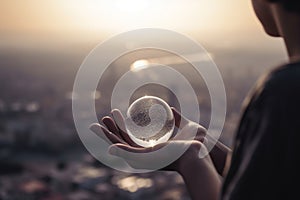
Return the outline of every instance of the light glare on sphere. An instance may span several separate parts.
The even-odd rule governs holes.
[[[138,99],[131,104],[127,111],[126,119],[125,120],[126,130],[131,139],[137,144],[141,146],[148,147],[154,146],[154,145],[168,141],[172,134],[174,130],[175,122],[173,114],[171,109],[167,103],[161,99],[157,97],[151,96],[145,96]]]

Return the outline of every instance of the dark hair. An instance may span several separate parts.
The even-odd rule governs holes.
[[[267,0],[270,2],[282,4],[285,9],[289,11],[295,12],[300,14],[300,0]]]

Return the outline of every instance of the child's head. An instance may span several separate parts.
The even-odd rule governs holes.
[[[293,18],[300,18],[300,0],[252,0],[253,6],[257,16],[261,22],[265,30],[269,35],[274,36],[283,36],[281,28],[282,22],[284,19],[286,23],[290,23],[290,18],[289,18],[292,14]]]

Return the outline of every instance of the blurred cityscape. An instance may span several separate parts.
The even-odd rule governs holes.
[[[52,200],[68,199],[72,200],[99,199],[189,199],[187,192],[181,177],[174,172],[156,172],[144,174],[129,174],[110,169],[96,160],[86,151],[77,134],[72,117],[72,99],[74,95],[72,91],[75,75],[83,59],[89,52],[91,46],[85,47],[80,47],[78,51],[73,50],[43,51],[34,50],[0,49],[0,153],[0,199],[6,200],[15,199],[31,199]],[[231,59],[231,55],[240,51],[224,53],[215,49],[214,59],[219,66],[224,80],[227,94],[227,117],[221,140],[230,147],[233,135],[239,119],[243,99],[260,74],[266,70],[259,67],[259,60],[251,66],[244,62],[236,62],[236,66],[227,64],[226,59]],[[95,99],[98,118],[105,116],[110,110],[110,101],[113,84],[130,67],[130,63],[147,55],[157,56],[163,52],[139,52],[120,59],[113,64],[100,81],[98,89],[90,96]],[[207,89],[200,77],[193,77],[191,82],[198,96],[202,118],[200,122],[206,127],[209,123],[210,102]],[[167,89],[149,85],[137,92],[136,96],[142,95],[147,91],[153,94],[158,94],[172,105],[176,107],[178,103]],[[192,74],[187,66],[181,73],[188,76]],[[181,70],[185,66],[174,66],[177,70]],[[251,58],[251,52],[247,52],[249,57]],[[269,55],[260,55],[265,58]],[[253,57],[259,58],[253,53]]]

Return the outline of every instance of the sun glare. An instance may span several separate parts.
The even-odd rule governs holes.
[[[229,0],[233,2],[214,0],[209,1],[191,0],[184,1],[174,0],[72,0],[45,0],[41,1],[35,0],[22,1],[12,0],[5,0],[1,4],[0,11],[2,18],[0,16],[0,29],[9,31],[13,30],[28,33],[54,33],[67,34],[71,37],[90,37],[103,38],[113,34],[141,28],[158,28],[169,29],[184,33],[201,35],[201,37],[210,37],[215,33],[219,35],[226,34],[232,35],[234,31],[254,30],[257,25],[247,4],[239,0]]]
[[[150,64],[148,60],[138,60],[136,61],[132,64],[130,68],[132,72],[133,71],[134,72],[147,68],[149,65]]]
[[[131,13],[132,12],[139,12],[144,11],[147,7],[149,5],[147,0],[116,0],[115,3],[116,9],[117,7],[119,11]]]

